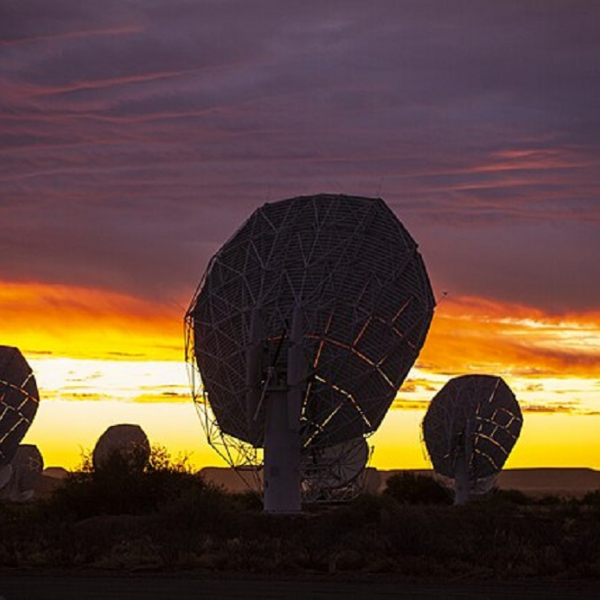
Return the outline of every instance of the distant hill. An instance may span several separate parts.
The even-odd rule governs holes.
[[[530,495],[547,495],[547,494],[578,497],[582,496],[588,492],[600,489],[600,471],[588,468],[534,468],[530,469],[510,469],[502,471],[498,479],[498,487],[505,489],[518,489]]]
[[[523,469],[508,469],[501,471],[496,483],[497,487],[501,489],[516,489],[533,496],[554,495],[573,497],[580,497],[591,491],[600,489],[600,471],[588,468],[525,468]],[[397,473],[406,472],[402,470],[390,470],[388,471],[380,471],[383,489],[388,478]],[[407,470],[411,472],[433,476],[432,470]]]
[[[550,495],[557,495],[569,497],[580,497],[591,491],[600,489],[600,471],[588,468],[527,468],[525,469],[511,469],[503,470],[498,477],[497,486],[501,489],[517,489],[529,495],[539,496]],[[229,492],[242,492],[248,489],[242,478],[231,468],[206,467],[199,472],[206,480],[222,487]],[[383,470],[369,469],[369,487],[372,492],[385,489],[387,479],[396,474],[408,472],[430,476],[434,473],[430,470],[409,469],[405,470]],[[251,481],[253,476],[250,472],[242,473],[245,479]]]
[[[241,469],[237,471],[231,468],[221,467],[205,467],[198,472],[205,481],[221,487],[229,493],[240,493],[248,491],[256,476],[252,469]]]

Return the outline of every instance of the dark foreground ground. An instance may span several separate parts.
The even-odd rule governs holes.
[[[147,576],[118,577],[92,575],[88,576],[61,574],[41,574],[21,573],[0,573],[0,599],[5,600],[147,600],[171,599],[176,600],[221,599],[227,600],[252,599],[354,600],[367,599],[431,599],[492,600],[508,598],[512,600],[557,600],[561,599],[596,600],[600,597],[600,583],[580,582],[534,582],[517,583],[453,582],[430,584],[397,582],[281,581],[234,579],[199,579],[191,577]]]
[[[362,495],[349,504],[308,506],[301,515],[274,516],[263,513],[260,499],[252,494],[229,494],[178,467],[159,461],[139,472],[120,464],[98,470],[89,469],[74,473],[53,492],[31,503],[0,502],[0,600],[141,599],[261,599],[288,598],[344,600],[396,598],[439,599],[600,599],[600,489],[578,498],[530,497],[517,490],[497,490],[475,502],[460,507],[452,506],[448,493],[431,478],[405,474],[389,478],[384,494]]]

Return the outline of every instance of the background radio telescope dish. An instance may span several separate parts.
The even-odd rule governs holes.
[[[12,474],[7,486],[0,488],[0,497],[15,502],[20,502],[30,500],[34,495],[34,491],[36,487],[43,470],[44,463],[42,455],[37,446],[29,444],[22,444],[18,446],[9,466]]]
[[[39,394],[33,373],[28,363],[17,348],[4,346],[0,346],[0,467],[8,465],[15,453],[20,442],[29,428],[37,411],[39,403]]]
[[[338,500],[347,497],[352,497],[358,490],[358,479],[363,473],[369,460],[370,450],[367,441],[363,438],[354,438],[356,439],[323,448],[314,448],[303,454],[301,463],[303,498],[306,501]]]
[[[260,448],[265,451],[265,499],[269,487],[268,440],[290,425],[289,440],[276,442],[277,452],[296,456],[296,437],[303,455],[316,448],[325,448],[367,436],[377,429],[424,343],[434,310],[434,300],[428,276],[414,240],[381,199],[321,194],[268,203],[256,210],[211,260],[186,315],[187,355],[200,376],[192,369],[194,394],[209,440],[233,466],[260,463]],[[284,471],[300,471],[298,463]]]
[[[4,489],[9,483],[12,477],[13,472],[12,470],[12,466],[10,464],[0,467],[0,498]]]
[[[501,377],[487,375],[466,375],[450,379],[432,400],[422,423],[423,438],[435,472],[454,486],[456,503],[464,503],[470,494],[481,494],[490,490],[497,475],[502,468],[520,433],[523,421],[521,410],[515,396]]]
[[[102,468],[107,465],[115,454],[119,455],[126,462],[130,468],[142,470],[148,462],[151,450],[149,441],[144,431],[139,425],[131,424],[117,424],[109,427],[99,438],[94,448],[92,457],[94,469]]]

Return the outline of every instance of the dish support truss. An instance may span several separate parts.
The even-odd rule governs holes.
[[[193,335],[193,323],[191,318],[187,316],[185,331],[185,355],[192,396],[207,442],[228,465],[232,468],[250,490],[262,495],[263,487],[264,453],[263,448],[254,446],[236,437],[226,434],[220,427],[210,406],[195,359]],[[340,455],[329,461],[311,465],[309,469],[303,467],[301,475],[301,498],[303,504],[349,502],[365,491],[367,467],[373,454],[373,447],[368,447],[368,455],[363,467],[356,472],[353,477],[345,478],[341,473],[347,469],[348,461],[354,462],[352,448],[349,456]],[[370,436],[365,436],[365,443]],[[316,447],[312,446],[313,453]]]
[[[492,489],[499,474],[494,472],[491,476],[483,477],[469,478],[469,469],[468,464],[465,470],[465,461],[454,452],[447,455],[453,457],[453,461],[455,473],[460,470],[462,475],[448,476],[443,475],[436,470],[426,444],[422,424],[420,430],[420,444],[423,459],[432,466],[434,479],[454,493],[455,497],[455,504],[463,504],[467,502],[470,495],[476,496],[485,494]]]

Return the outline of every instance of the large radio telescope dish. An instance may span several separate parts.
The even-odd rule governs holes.
[[[267,395],[288,386],[294,387],[299,403],[299,435],[302,454],[313,448],[325,448],[371,434],[377,429],[424,343],[435,305],[430,283],[416,243],[382,199],[322,194],[268,203],[256,210],[211,260],[186,315],[188,359],[195,361],[202,383],[194,393],[201,411],[209,404],[212,415],[205,416],[209,440],[225,449],[223,453],[232,464],[255,461],[255,449],[264,447],[268,421]]]
[[[4,346],[0,346],[0,468],[9,464],[33,420],[39,404],[39,394],[33,373],[28,363],[17,348]]]
[[[513,393],[501,377],[486,375],[466,375],[450,379],[432,400],[422,423],[423,438],[435,472],[455,488],[455,503],[464,503],[470,494],[481,494],[490,490],[519,436],[523,421],[521,410]]]

